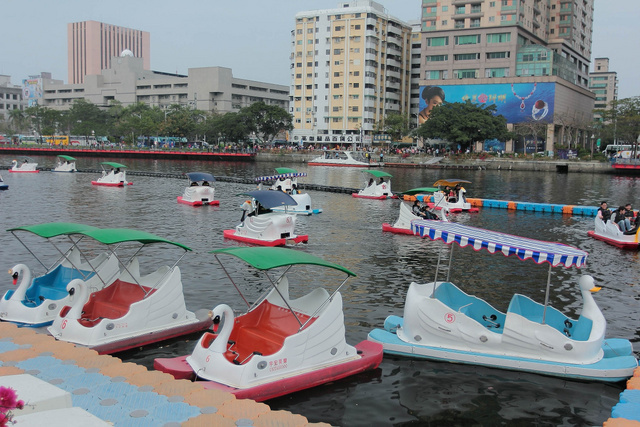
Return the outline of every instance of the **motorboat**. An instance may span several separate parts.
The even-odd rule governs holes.
[[[242,205],[243,214],[239,224],[233,229],[224,230],[223,234],[225,238],[263,246],[284,246],[289,243],[307,243],[309,235],[295,235],[296,216],[287,212],[288,207],[296,205],[296,201],[289,195],[281,191],[265,190],[255,190],[240,194],[249,197]],[[273,211],[273,208],[285,208],[285,213]]]
[[[76,165],[76,158],[66,155],[58,155],[58,161],[55,167],[50,171],[55,172],[77,172]]]
[[[185,173],[189,181],[189,185],[185,189],[183,195],[177,197],[177,202],[183,204],[194,206],[201,206],[205,205],[219,206],[219,200],[214,200],[215,190],[210,184],[215,181],[215,177],[209,173],[197,172]]]
[[[625,249],[639,249],[640,227],[635,227],[630,231],[622,232],[617,224],[610,220],[605,223],[602,219],[597,216],[595,218],[595,230],[590,230],[587,234],[591,237],[600,240],[617,247]]]
[[[122,187],[133,184],[131,182],[127,182],[126,177],[126,173],[124,170],[127,166],[119,163],[113,162],[101,162],[102,170],[102,176],[96,180],[92,181],[92,185],[116,187]],[[106,169],[110,168],[110,170]]]
[[[122,270],[114,283],[96,292],[91,292],[85,281],[76,278],[66,286],[71,300],[61,309],[48,330],[56,339],[91,348],[102,354],[113,353],[204,330],[212,325],[207,309],[194,313],[186,309],[180,270],[177,264],[184,255],[192,249],[186,246],[136,229],[88,229],[81,234],[107,246],[113,255],[117,257]],[[139,255],[147,246],[167,245],[183,250],[182,255],[173,266],[164,265],[149,274],[141,274]],[[128,259],[122,254],[128,251],[134,252]]]
[[[384,328],[371,331],[368,339],[383,345],[386,353],[434,360],[487,366],[590,381],[618,382],[631,377],[638,364],[629,340],[615,338],[605,339],[606,321],[591,293],[598,290],[591,275],[583,275],[577,280],[583,303],[579,319],[570,318],[548,304],[550,287],[551,270],[553,266],[580,267],[585,264],[588,253],[564,244],[536,240],[449,222],[426,220],[414,220],[411,225],[416,235],[450,244],[455,243],[462,247],[470,246],[476,251],[486,249],[491,253],[514,256],[521,260],[533,260],[536,264],[549,263],[549,271],[544,305],[524,295],[514,294],[505,314],[480,298],[466,293],[448,280],[438,281],[438,266],[433,283],[410,283],[405,302],[404,317],[390,316],[384,321]],[[453,248],[452,244],[448,271],[451,272]]]
[[[382,200],[390,198],[397,198],[391,191],[391,181],[392,175],[386,172],[377,170],[365,170],[364,172],[371,174],[372,176],[365,185],[365,187],[357,193],[352,193],[352,196],[358,198],[362,198]],[[375,179],[379,179],[378,183]]]
[[[12,160],[12,166],[9,170],[10,173],[39,173],[39,170],[37,168],[38,163],[34,162],[31,158],[25,157],[22,163],[20,163],[16,160]]]
[[[451,213],[464,212],[476,212],[480,211],[477,207],[473,207],[466,199],[466,190],[462,185],[471,183],[470,181],[455,179],[444,179],[436,181],[436,182],[432,185],[440,190],[433,193],[433,208],[436,209],[447,208]]]
[[[246,304],[247,311],[237,317],[227,304],[219,304],[213,310],[214,332],[205,332],[190,355],[167,359],[155,359],[153,368],[173,375],[177,379],[205,380],[203,387],[233,393],[237,398],[263,401],[344,378],[368,370],[376,369],[382,360],[382,345],[365,340],[354,347],[346,342],[342,298],[340,290],[354,273],[343,267],[304,252],[285,248],[247,247],[217,249],[212,252]],[[252,305],[221,260],[225,256],[233,256],[263,272],[270,287]],[[299,277],[298,273],[305,277],[331,277],[337,274],[341,284],[330,293],[323,286],[290,286],[288,277]],[[299,266],[304,267],[305,274],[297,272]],[[301,293],[299,298],[292,297],[294,292]],[[318,275],[315,271],[328,271],[333,271]],[[341,274],[346,274],[344,280],[340,279]]]
[[[413,206],[406,201],[402,201],[400,205],[398,218],[394,224],[382,223],[382,231],[400,234],[414,235],[411,225],[411,221],[419,219],[424,219],[429,217],[433,219],[438,219],[444,221],[448,221],[447,214],[447,208],[437,210],[429,208],[426,203],[421,206],[421,216],[417,215],[414,211]],[[411,196],[421,195],[424,202],[424,195],[428,193],[431,194],[438,189],[431,187],[422,187],[409,190],[401,194]]]
[[[351,151],[342,151],[330,150],[325,152],[321,155],[307,162],[308,166],[332,166],[355,167],[370,167],[381,166],[378,162],[371,161],[364,158],[362,156]]]
[[[307,174],[291,168],[275,168],[276,175],[257,177],[255,182],[258,182],[258,189],[262,190],[265,183],[271,183],[270,190],[282,191],[290,195],[296,201],[297,205],[284,207],[285,206],[276,206],[271,209],[277,212],[287,212],[292,214],[307,215],[318,214],[322,212],[322,209],[312,208],[312,204],[310,195],[301,191],[298,184],[298,178],[307,176]]]
[[[9,187],[8,184],[4,183],[4,182],[1,175],[0,176],[0,191],[7,190],[8,190]]]
[[[50,325],[62,307],[71,300],[65,286],[74,279],[83,279],[90,290],[96,291],[105,287],[112,283],[119,273],[118,260],[106,252],[90,259],[80,249],[78,245],[82,239],[80,232],[93,229],[94,227],[80,224],[55,222],[42,224],[12,228],[8,230],[20,241],[46,270],[44,274],[32,279],[32,271],[24,264],[18,264],[8,271],[18,288],[8,290],[0,300],[0,320],[13,322],[25,326],[37,327]],[[60,256],[51,266],[47,266],[43,260],[39,259],[23,240],[18,236],[17,231],[26,231],[45,239],[54,246]],[[66,242],[72,245],[67,249],[61,248],[61,244]],[[57,243],[56,238],[63,241]]]

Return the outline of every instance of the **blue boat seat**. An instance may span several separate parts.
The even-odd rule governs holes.
[[[68,295],[66,288],[67,284],[74,279],[88,280],[95,273],[87,271],[80,272],[73,268],[58,265],[58,266],[45,275],[35,278],[25,293],[24,305],[36,307],[40,305],[45,299],[54,300],[60,300]]]
[[[449,282],[443,282],[436,288],[435,297],[453,310],[459,312],[476,321],[486,327],[497,331],[502,330],[506,315],[498,311],[485,301],[477,297],[468,295]]]

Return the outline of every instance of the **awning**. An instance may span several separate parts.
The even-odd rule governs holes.
[[[285,173],[276,175],[268,176],[257,177],[255,182],[275,181],[283,179],[292,178],[302,177],[307,176],[307,173],[295,172],[297,173]]]
[[[241,195],[245,195],[255,199],[263,206],[266,208],[270,208],[282,206],[296,206],[298,203],[289,195],[284,192],[280,191],[272,190],[255,190],[245,193],[241,193]]]
[[[186,173],[190,181],[194,182],[205,181],[214,182],[216,178],[212,175],[208,173],[198,172],[188,172],[190,173]]]

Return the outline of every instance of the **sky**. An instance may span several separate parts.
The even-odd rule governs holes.
[[[12,84],[19,85],[24,78],[44,72],[51,72],[54,79],[67,81],[67,23],[93,20],[149,32],[151,43],[151,70],[188,75],[188,68],[219,66],[231,68],[236,78],[286,85],[290,84],[291,31],[295,23],[295,14],[301,11],[336,8],[341,0],[181,0],[110,0],[106,1],[86,0],[0,0],[3,35],[0,44],[0,74],[10,75]],[[611,71],[618,72],[619,88],[619,99],[640,95],[640,43],[636,34],[640,17],[640,0],[595,0],[592,58],[609,57]],[[419,20],[422,0],[378,0],[391,15],[404,21]]]

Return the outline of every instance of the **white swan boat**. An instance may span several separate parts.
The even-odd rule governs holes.
[[[37,168],[38,163],[34,162],[31,158],[25,157],[22,163],[19,164],[17,160],[12,160],[12,166],[9,170],[10,173],[39,173],[39,170]]]
[[[93,229],[95,227],[71,223],[47,223],[13,228],[8,230],[31,252],[39,263],[46,269],[46,273],[33,279],[31,271],[25,264],[18,264],[9,270],[17,289],[8,290],[0,300],[0,320],[14,322],[22,325],[36,327],[50,325],[62,307],[68,303],[70,299],[66,286],[74,279],[80,278],[86,281],[87,287],[94,292],[112,283],[119,273],[118,262],[116,258],[105,252],[89,260],[77,245],[82,239],[78,233]],[[17,235],[16,231],[26,231],[44,238],[54,246],[60,255],[59,259],[48,268]],[[57,237],[64,238],[73,245],[64,251],[53,239]]]
[[[9,187],[8,184],[4,183],[4,182],[1,175],[0,176],[0,191],[7,190],[8,190]]]
[[[614,382],[624,380],[631,376],[638,364],[629,341],[622,339],[605,339],[606,321],[590,293],[596,290],[592,276],[582,275],[577,282],[584,301],[579,319],[570,318],[547,304],[550,285],[548,281],[545,304],[540,304],[525,296],[517,294],[513,296],[506,313],[502,313],[481,299],[465,293],[448,280],[437,282],[437,270],[434,282],[422,284],[411,283],[407,293],[403,317],[391,316],[385,320],[384,329],[373,330],[369,335],[370,340],[383,344],[386,353],[436,360],[488,366],[584,380]],[[530,259],[537,263],[549,262],[549,270],[552,266],[579,267],[585,263],[588,253],[560,243],[546,242],[440,221],[416,220],[411,223],[415,233],[433,240],[443,240],[446,244],[456,243],[462,247],[471,246],[477,251],[484,248],[492,253],[517,256],[521,260]]]
[[[66,155],[58,155],[58,161],[55,167],[50,171],[55,172],[77,172],[76,165],[76,159],[70,156]]]
[[[215,200],[215,189],[210,184],[215,181],[215,177],[209,173],[197,172],[186,173],[190,184],[185,189],[182,196],[177,196],[177,202],[183,204],[194,206],[201,206],[205,205],[219,206],[219,200]]]
[[[367,161],[359,154],[355,154],[351,151],[325,151],[322,155],[310,160],[307,164],[310,166],[332,166],[355,167],[371,167],[380,166],[379,162]]]
[[[437,187],[442,191],[436,191],[433,195],[433,203],[429,206],[435,209],[447,208],[451,213],[464,212],[476,212],[480,211],[477,207],[473,207],[466,199],[466,191],[462,184],[469,184],[472,182],[458,179],[443,179],[435,182],[433,187]],[[449,194],[445,194],[446,187],[450,187],[452,191],[457,186],[459,186],[459,191],[453,191],[456,194],[450,197]]]
[[[390,198],[397,198],[391,191],[391,181],[392,175],[384,171],[372,170],[366,170],[364,171],[370,174],[374,177],[369,179],[364,188],[357,193],[352,193],[352,197],[361,198],[382,200]],[[375,179],[379,179],[378,183]]]
[[[425,218],[417,215],[413,211],[413,206],[407,202],[403,201],[400,205],[398,218],[394,224],[384,223],[382,225],[382,231],[400,234],[415,235],[411,227],[411,221]],[[412,196],[423,194],[422,198],[424,201],[424,193],[432,193],[438,189],[425,186],[420,188],[412,189],[401,194]],[[432,211],[430,212],[432,216],[436,216],[438,220],[448,221],[447,214],[447,208]]]
[[[113,353],[204,330],[212,324],[207,309],[194,313],[186,309],[180,270],[177,263],[191,248],[142,231],[126,229],[95,229],[82,232],[82,234],[108,246],[112,253],[117,256],[123,269],[114,283],[100,291],[91,292],[84,280],[74,279],[66,286],[70,297],[69,304],[62,308],[48,330],[56,339],[73,343],[91,348],[102,354]],[[180,248],[185,252],[172,267],[162,266],[150,274],[141,275],[138,254],[145,246],[165,243]],[[129,244],[133,245],[134,255],[126,262],[120,259],[113,246],[122,252]]]
[[[132,185],[132,183],[126,180],[126,172],[120,169],[126,169],[126,166],[122,164],[114,162],[102,162],[101,165],[103,169],[101,177],[94,181],[92,181],[92,185],[102,186],[119,187],[123,187],[128,185]],[[107,166],[111,168],[110,170],[107,170]]]
[[[231,255],[264,272],[271,286],[252,306],[241,292],[242,299],[247,303],[247,312],[237,317],[227,304],[220,304],[213,309],[214,333],[208,332],[201,337],[191,355],[168,359],[155,359],[154,368],[180,378],[207,380],[203,388],[223,390],[232,393],[238,398],[262,401],[333,381],[378,367],[382,359],[382,345],[365,341],[353,347],[346,342],[341,290],[349,277],[356,275],[343,267],[304,252],[283,248],[235,247],[212,251],[227,273],[219,257]],[[317,287],[305,295],[293,299],[289,290],[301,292],[290,285],[286,274],[302,265],[322,267],[345,273],[347,278],[330,294],[324,287]],[[240,286],[233,284],[240,293]]]
[[[640,227],[636,227],[630,231],[626,232],[622,232],[616,223],[610,220],[605,223],[602,219],[596,216],[595,221],[595,229],[587,232],[589,236],[620,248],[627,249],[636,249],[640,248],[640,244],[639,240],[640,234]]]
[[[284,246],[289,243],[307,243],[308,235],[295,235],[296,215],[287,213],[286,208],[297,205],[295,200],[289,195],[281,191],[263,190],[257,190],[241,194],[250,197],[242,206],[243,212],[240,224],[233,229],[224,230],[223,234],[225,238],[265,246]],[[272,208],[284,207],[286,213],[274,212]]]
[[[295,200],[297,204],[292,206],[277,206],[271,209],[277,212],[284,212],[301,215],[309,215],[322,213],[322,209],[312,208],[311,198],[309,194],[300,191],[298,184],[298,178],[307,176],[307,174],[290,168],[275,168],[276,175],[259,177],[255,179],[259,186],[260,191],[264,183],[272,182],[270,190],[282,191],[290,195]]]

